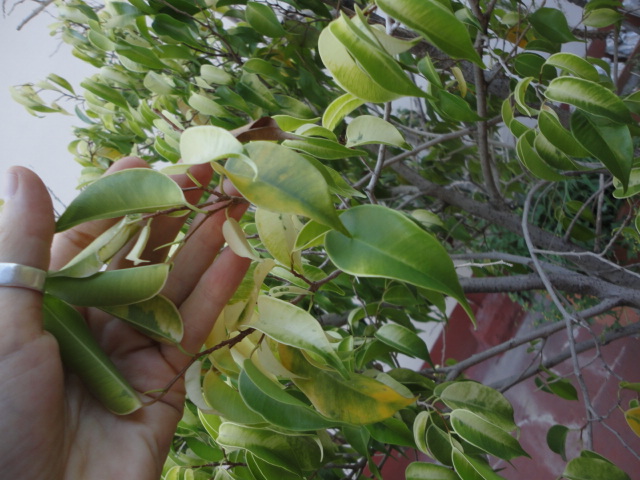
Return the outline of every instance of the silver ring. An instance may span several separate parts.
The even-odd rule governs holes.
[[[29,289],[42,292],[44,288],[47,272],[37,268],[20,264],[12,263],[4,263],[0,262],[0,287],[16,287]]]

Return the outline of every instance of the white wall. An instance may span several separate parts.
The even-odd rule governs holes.
[[[67,151],[67,145],[73,139],[71,125],[80,125],[80,121],[74,116],[51,114],[38,118],[31,115],[11,98],[9,92],[10,86],[34,82],[44,79],[49,73],[56,73],[66,78],[76,87],[81,80],[90,74],[92,68],[71,55],[70,47],[49,35],[48,25],[54,21],[45,11],[17,32],[16,27],[31,12],[33,3],[27,3],[10,14],[0,18],[0,171],[4,172],[10,165],[23,165],[35,170],[43,179],[54,195],[67,205],[76,194],[75,186],[81,168]],[[57,211],[62,210],[61,203],[53,199]]]

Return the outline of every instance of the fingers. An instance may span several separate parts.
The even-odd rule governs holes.
[[[54,238],[50,268],[52,270],[58,270],[61,268],[85,248],[102,233],[117,221],[117,219],[110,219],[106,220],[98,220],[81,224],[73,228],[57,234]],[[106,174],[109,174],[126,169],[133,168],[145,168],[149,166],[144,160],[133,157],[126,157],[116,162],[107,170]]]
[[[50,197],[44,185],[37,175],[28,169],[20,167],[13,167],[7,171],[5,179],[5,204],[0,215],[0,262],[8,262],[26,265],[46,270],[49,263],[50,248],[54,229],[53,209]],[[42,331],[41,315],[42,293],[22,288],[0,286],[0,355],[9,353],[41,335]]]
[[[198,282],[191,293],[182,303],[180,311],[185,323],[185,328],[182,346],[189,352],[197,351],[203,343],[221,312],[240,284],[250,264],[250,260],[236,255],[229,249],[224,249],[213,264],[209,266],[200,277]],[[184,356],[174,349],[174,354],[178,354],[184,361]]]
[[[211,206],[209,210],[220,209],[215,213],[209,216],[199,215],[194,222],[189,231],[189,237],[185,244],[176,257],[173,268],[164,289],[163,293],[177,305],[181,305],[198,283],[202,275],[207,271],[225,242],[222,232],[222,226],[228,215],[236,219],[240,218],[247,209],[248,204],[233,205],[227,209],[222,209],[217,205]],[[228,181],[225,185],[225,193],[229,195],[237,195],[237,192]]]

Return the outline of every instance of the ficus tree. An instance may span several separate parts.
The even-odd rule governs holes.
[[[580,390],[587,424],[581,433],[582,454],[566,462],[563,479],[624,479],[630,476],[591,448],[590,425],[599,421],[583,388],[574,337],[576,328],[590,330],[594,319],[619,307],[640,308],[640,280],[631,263],[638,238],[635,195],[640,191],[640,169],[636,164],[640,92],[627,91],[617,57],[610,62],[584,54],[592,39],[618,38],[629,15],[617,0],[578,1],[580,14],[568,20],[560,4],[509,1],[405,0],[137,0],[91,3],[80,0],[59,0],[50,8],[57,20],[51,31],[73,47],[73,55],[95,67],[95,73],[75,87],[59,71],[36,83],[14,87],[11,95],[33,114],[76,113],[79,122],[68,151],[83,166],[79,195],[57,219],[58,232],[93,219],[121,219],[62,269],[50,272],[46,286],[45,325],[57,338],[67,363],[114,414],[125,415],[145,405],[95,343],[72,306],[97,306],[162,342],[181,344],[182,321],[174,305],[160,294],[173,259],[153,265],[141,257],[149,229],[161,215],[195,215],[208,206],[250,203],[240,222],[229,217],[223,228],[228,246],[253,264],[201,349],[184,372],[189,399],[163,474],[165,479],[381,478],[379,460],[397,450],[422,453],[406,470],[406,479],[500,479],[495,462],[529,455],[520,444],[512,406],[500,390],[464,378],[466,368],[524,342],[515,339],[490,353],[443,365],[432,360],[421,331],[429,322],[447,322],[445,298],[455,300],[475,323],[466,292],[507,292],[530,310],[534,294],[556,309],[548,324],[525,339],[533,346],[552,331],[566,330],[575,367],[571,377],[560,379]],[[170,175],[209,163],[215,172],[211,184],[199,185],[203,199],[192,205]],[[141,156],[151,167],[102,176],[115,160],[128,155]],[[640,405],[611,402],[625,413],[631,430],[640,434]],[[135,267],[103,272],[103,266],[123,248]],[[567,428],[559,425],[547,436],[554,452],[564,453]],[[639,331],[636,324],[595,336],[591,346]],[[424,362],[417,371],[398,364],[399,353]],[[242,197],[214,190],[225,178],[232,182]],[[461,278],[454,260],[468,262],[473,275]],[[624,378],[619,388],[640,392],[640,384]],[[190,239],[182,234],[172,242],[173,253]],[[534,370],[548,374],[553,365],[538,364]]]

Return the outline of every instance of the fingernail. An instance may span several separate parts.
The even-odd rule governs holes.
[[[13,197],[17,189],[18,185],[18,175],[10,170],[5,173],[4,178],[2,194],[2,198],[6,201]]]

